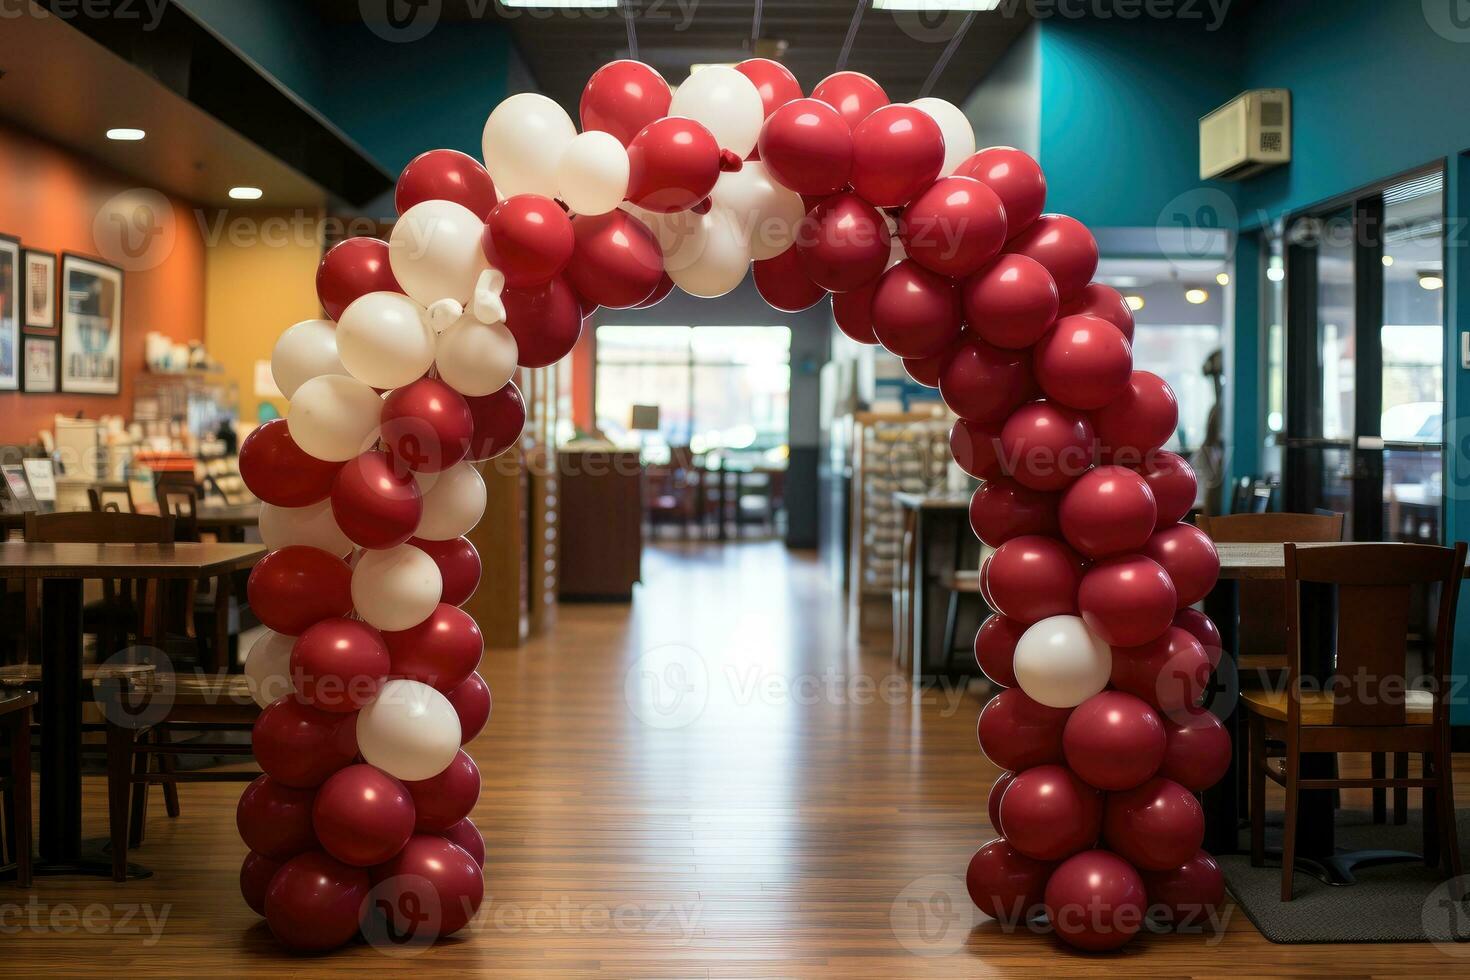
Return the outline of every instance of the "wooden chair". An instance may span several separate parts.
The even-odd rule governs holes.
[[[4,838],[7,863],[0,867],[0,871],[15,871],[17,885],[25,889],[32,885],[31,716],[38,699],[34,692],[0,693],[0,728],[4,729],[6,742],[9,749],[9,772],[0,777],[0,786],[4,799],[3,813],[5,826]]]
[[[1425,863],[1435,867],[1444,855],[1453,880],[1462,874],[1455,819],[1449,720],[1449,677],[1457,599],[1467,556],[1463,541],[1452,548],[1407,544],[1361,544],[1308,547],[1284,544],[1288,654],[1287,684],[1282,691],[1242,691],[1242,700],[1250,725],[1251,863],[1264,864],[1265,780],[1269,776],[1286,790],[1281,898],[1291,900],[1299,792],[1353,788],[1423,788],[1424,796]],[[1334,678],[1345,682],[1302,691],[1301,584],[1313,583],[1335,587],[1338,596]],[[1422,776],[1302,778],[1299,770],[1302,753],[1420,753],[1423,759]],[[1407,627],[1414,587],[1437,584],[1441,587],[1430,691],[1404,691],[1408,657]],[[1274,751],[1271,740],[1284,742],[1284,751]],[[1284,757],[1281,766],[1269,764],[1277,756]],[[1367,691],[1360,679],[1376,682]]]
[[[93,512],[113,512],[130,513],[136,510],[133,502],[129,484],[122,482],[116,483],[104,483],[89,487],[87,491],[90,507]]]
[[[233,575],[224,574],[214,578],[188,582],[182,587],[179,606],[183,616],[172,624],[179,630],[177,647],[186,648],[207,672],[237,669],[231,646],[232,618]],[[159,483],[158,492],[160,511],[174,519],[176,541],[201,541],[198,520],[198,494],[193,488]]]

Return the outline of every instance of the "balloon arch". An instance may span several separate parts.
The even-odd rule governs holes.
[[[396,185],[397,222],[388,240],[350,239],[326,253],[316,283],[327,318],[292,325],[276,344],[271,366],[290,413],[253,431],[240,450],[241,475],[263,502],[260,531],[270,551],[250,576],[249,603],[270,631],[248,656],[247,673],[262,711],[252,741],[264,774],[241,795],[236,822],[250,851],[240,872],[243,896],[289,949],[326,950],[379,927],[431,939],[463,928],[483,900],[484,840],[468,817],[480,793],[479,770],[463,748],[488,721],[492,696],[477,672],[483,642],[474,620],[459,608],[479,582],[479,556],[465,537],[485,509],[485,487],[474,466],[516,443],[526,414],[512,375],[565,358],[595,307],[650,307],[676,287],[705,298],[734,290],[753,263],[756,288],[775,309],[797,312],[830,296],[836,325],[856,342],[883,345],[957,414],[950,441],[957,464],[982,482],[969,509],[975,534],[993,550],[981,566],[982,592],[995,611],[975,638],[978,664],[1002,690],[979,715],[979,746],[1004,771],[989,796],[990,823],[1003,835],[979,848],[966,870],[970,894],[983,913],[1016,924],[1047,916],[1060,939],[1085,950],[1122,946],[1150,915],[1181,918],[1222,901],[1220,868],[1201,848],[1204,815],[1194,794],[1221,778],[1231,750],[1225,728],[1197,705],[1221,647],[1214,624],[1193,609],[1219,574],[1211,542],[1181,520],[1195,501],[1196,478],[1183,458],[1161,450],[1178,422],[1174,395],[1158,376],[1132,368],[1132,311],[1114,289],[1091,281],[1099,258],[1094,238],[1077,219],[1044,212],[1046,181],[1034,159],[1013,148],[977,149],[965,115],[942,99],[893,104],[872,78],[839,71],[806,96],[781,64],[756,59],[698,71],[676,90],[642,62],[614,61],[593,74],[580,101],[581,132],[550,98],[522,93],[499,104],[484,126],[484,165],[460,152],[436,149],[411,161]]]

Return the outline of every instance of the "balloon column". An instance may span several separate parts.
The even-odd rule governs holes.
[[[633,60],[608,63],[590,78],[578,106],[582,132],[553,100],[521,93],[497,105],[483,128],[483,163],[454,150],[431,150],[408,164],[397,185],[398,219],[387,241],[351,238],[326,253],[317,278],[324,318],[292,325],[278,340],[271,365],[290,412],[254,431],[241,447],[241,474],[263,503],[261,533],[270,551],[250,576],[249,600],[269,632],[248,656],[247,673],[262,711],[253,739],[263,775],[241,795],[237,825],[250,850],[240,874],[244,897],[288,948],[313,952],[341,945],[386,917],[396,936],[441,937],[465,926],[483,898],[484,841],[470,820],[480,775],[464,749],[490,715],[490,692],[476,671],[483,645],[474,620],[460,609],[479,581],[479,557],[465,537],[485,509],[485,486],[475,466],[515,445],[526,417],[515,374],[565,358],[595,308],[650,307],[676,287],[696,297],[722,296],[752,272],[756,289],[774,308],[795,313],[829,297],[836,326],[858,343],[883,345],[960,416],[950,439],[958,464],[983,482],[970,508],[976,534],[996,549],[981,571],[994,616],[976,636],[976,658],[1004,691],[980,715],[981,747],[1006,772],[991,795],[992,820],[1004,835],[975,854],[967,880],[981,909],[1011,920],[1046,911],[1064,941],[1095,950],[1126,942],[1149,899],[1176,909],[1213,898],[1219,871],[1202,851],[1200,807],[1191,794],[1219,777],[1230,748],[1219,723],[1194,709],[1219,643],[1208,620],[1191,610],[1218,572],[1210,542],[1178,523],[1194,500],[1195,478],[1185,461],[1160,449],[1176,426],[1174,396],[1155,375],[1132,370],[1132,314],[1117,292],[1091,281],[1099,257],[1091,234],[1073,218],[1045,213],[1045,177],[1025,153],[1002,147],[977,151],[965,114],[942,99],[893,104],[876,81],[851,71],[824,78],[807,97],[783,65],[758,59],[701,69],[674,92],[654,69]]]

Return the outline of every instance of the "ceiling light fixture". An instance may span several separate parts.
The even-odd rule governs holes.
[[[1384,267],[1392,267],[1395,263],[1395,258],[1391,255],[1382,255],[1382,263]]]
[[[1126,303],[1131,310],[1135,312],[1140,311],[1145,307],[1145,300],[1143,296],[1135,294],[1131,294],[1124,297]]]
[[[1000,6],[1001,0],[873,0],[873,10],[934,12],[943,11],[974,11],[985,12],[994,11]]]
[[[1278,283],[1285,279],[1285,273],[1284,269],[1272,266],[1267,272],[1267,277],[1270,281]]]
[[[142,141],[146,136],[146,132],[138,128],[113,128],[106,131],[106,138],[113,141],[128,142]]]
[[[259,187],[243,186],[231,187],[227,195],[234,200],[249,201],[260,200],[263,196],[263,192]]]
[[[501,5],[508,8],[616,8],[619,0],[500,0]]]
[[[1426,270],[1418,272],[1418,281],[1421,288],[1430,291],[1435,291],[1443,289],[1444,285],[1443,273],[1438,270]]]
[[[1216,282],[1223,287],[1229,285],[1231,280],[1230,275],[1226,272],[1222,272],[1216,275]]]
[[[1207,302],[1209,298],[1209,292],[1202,288],[1195,287],[1186,290],[1184,295],[1187,302],[1193,305],[1201,305]]]

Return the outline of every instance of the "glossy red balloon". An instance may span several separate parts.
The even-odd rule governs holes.
[[[1136,788],[1108,795],[1102,831],[1107,845],[1140,870],[1170,870],[1191,859],[1199,849],[1204,835],[1204,816],[1200,803],[1188,789],[1168,779],[1154,778]]]
[[[484,838],[474,823],[469,818],[465,818],[437,834],[467,852],[482,869],[484,865],[486,853]]]
[[[398,853],[414,833],[416,803],[403,782],[369,764],[355,764],[336,772],[319,788],[313,807],[313,827],[322,846],[331,856],[348,865],[367,867],[385,862]]]
[[[1064,492],[1058,512],[1061,532],[1068,542],[1083,555],[1094,559],[1138,550],[1150,539],[1156,521],[1157,509],[1152,492],[1145,480],[1132,470],[1115,466],[1102,466],[1085,473]]]
[[[667,297],[672,291],[675,284],[666,271],[662,275],[658,284],[650,296],[635,306],[636,309],[644,309],[653,307]],[[591,316],[591,311],[584,310],[584,316]]]
[[[439,774],[424,780],[406,782],[406,786],[412,797],[417,816],[414,828],[419,832],[443,832],[468,817],[479,799],[481,791],[481,776],[477,765],[465,751],[460,750],[450,764]]]
[[[755,86],[762,99],[765,117],[769,117],[776,109],[790,101],[802,98],[801,87],[794,75],[783,65],[773,60],[762,58],[752,58],[736,64],[734,69],[745,75]]]
[[[613,134],[626,148],[638,132],[651,123],[667,115],[672,96],[670,88],[658,71],[643,63],[630,60],[619,60],[604,65],[592,74],[583,90],[578,107],[582,131],[601,131]]]
[[[1157,638],[1137,646],[1115,646],[1110,683],[1115,688],[1133,694],[1161,712],[1167,720],[1187,720],[1195,713],[1209,679],[1211,670],[1208,657],[1196,638],[1187,631],[1177,627],[1170,627]]]
[[[333,517],[344,534],[359,547],[375,549],[391,548],[404,543],[415,533],[423,514],[422,493],[411,471],[395,465],[393,458],[385,451],[369,450],[343,465],[335,481],[331,498]]]
[[[381,438],[397,471],[438,472],[460,462],[468,452],[474,430],[474,418],[464,396],[436,378],[425,377],[391,392],[385,400],[381,418]]]
[[[1086,315],[1095,316],[1111,322],[1131,344],[1135,327],[1133,312],[1122,295],[1115,288],[1094,281],[1086,286],[1059,311],[1061,316]]]
[[[649,124],[628,143],[629,179],[626,200],[649,211],[669,213],[687,210],[704,201],[713,189],[721,171],[721,153],[719,145],[707,128],[692,119],[674,116],[661,118]],[[651,287],[639,300],[647,297]]]
[[[1077,604],[1081,615],[1090,630],[1112,646],[1135,646],[1156,639],[1168,628],[1177,607],[1175,589],[1167,573],[1155,562],[1139,554],[1102,560],[1086,572],[1078,589]]]
[[[979,180],[991,188],[1000,198],[1006,211],[1009,235],[1013,237],[1030,227],[1044,211],[1047,188],[1045,176],[1036,161],[1024,152],[1010,147],[992,147],[979,151],[959,164],[954,173]]]
[[[1159,774],[1178,783],[1193,792],[1203,792],[1218,783],[1228,771],[1232,755],[1231,737],[1221,721],[1212,713],[1201,710],[1193,713],[1176,712],[1164,722],[1167,738],[1167,744]]]
[[[1013,412],[1002,427],[1001,440],[1006,467],[1018,482],[1033,489],[1051,491],[1064,489],[1089,469],[1093,461],[1095,442],[1092,426],[1085,414],[1050,402],[1040,401],[1027,404]]]
[[[1225,903],[1225,884],[1220,866],[1212,856],[1202,850],[1178,867],[1163,871],[1146,871],[1142,873],[1149,897],[1150,910],[1172,926],[1216,929],[1213,919]]]
[[[980,338],[998,347],[1012,349],[1029,348],[1044,336],[1057,317],[1059,302],[1057,287],[1049,272],[1039,263],[1023,255],[1006,254],[966,280],[961,287],[961,296],[967,323]]]
[[[242,896],[249,907],[259,915],[265,915],[265,894],[270,881],[283,862],[252,851],[247,854],[242,863],[239,874],[239,885]]]
[[[944,161],[944,138],[938,124],[928,113],[908,105],[885,105],[875,110],[853,128],[853,164],[850,179],[854,192],[877,207],[899,207],[907,204],[936,181]],[[1003,242],[1003,211],[1001,211],[1000,230]]]
[[[1081,577],[1081,560],[1069,547],[1053,538],[1036,535],[1011,538],[999,546],[989,559],[989,586],[996,610],[1015,620],[1031,624],[1051,616],[1075,614],[1078,584]]]
[[[1046,883],[1055,865],[1025,857],[1001,837],[986,844],[973,855],[967,867],[966,880],[967,890],[972,901],[984,914],[1008,924],[1028,921],[1042,912]]]
[[[420,681],[442,691],[453,689],[477,669],[484,650],[483,637],[473,617],[458,607],[441,602],[423,622],[406,630],[384,632],[383,637],[392,661],[391,671],[394,677]]]
[[[843,190],[851,176],[853,149],[851,127],[831,105],[814,99],[798,99],[787,103],[768,115],[758,139],[757,153],[769,172],[782,186],[805,196],[825,196]]]
[[[298,637],[292,649],[289,666],[296,695],[315,708],[334,713],[344,713],[359,710],[374,698],[387,678],[390,667],[389,654],[381,633],[362,621],[343,618],[333,618],[316,623]]]
[[[903,211],[899,221],[899,233],[909,257],[934,272],[957,279],[977,272],[1000,253],[1006,238],[1006,216],[1000,200],[989,187],[971,178],[950,176],[938,180],[920,191]]]
[[[344,945],[357,934],[362,903],[368,895],[370,885],[368,871],[342,863],[321,851],[309,851],[286,862],[272,879],[265,896],[266,918],[272,933],[280,943],[295,952],[324,952]]]
[[[864,74],[851,71],[839,71],[823,79],[812,90],[811,98],[826,103],[839,113],[850,128],[855,128],[871,114],[879,108],[889,104],[889,98],[877,82]]]
[[[970,333],[966,333],[954,348],[941,370],[940,391],[945,404],[962,419],[999,426],[1020,405],[1036,392],[1029,353],[994,347]]]
[[[659,285],[664,274],[663,256],[657,240],[645,224],[622,210],[615,210],[603,215],[580,215],[571,221],[576,239],[574,259],[567,269],[566,279],[579,296],[611,309],[631,308],[647,300]]]
[[[1033,368],[1037,381],[1048,398],[1073,408],[1084,410],[1099,408],[1116,398],[1128,384],[1132,371],[1132,352],[1130,344],[1111,323],[1096,317],[1081,315],[1062,318],[1037,344],[1033,356]]]
[[[1151,454],[1136,468],[1153,492],[1158,508],[1156,527],[1162,530],[1184,519],[1194,505],[1198,490],[1197,478],[1192,466],[1181,456],[1173,452],[1159,451]]]
[[[775,257],[754,261],[753,266],[753,275],[756,288],[761,296],[772,308],[785,312],[799,312],[815,305],[828,295],[828,291],[807,278],[797,248],[793,245]]]
[[[997,548],[1011,539],[1028,535],[1054,536],[1059,532],[1058,512],[1060,497],[1056,494],[1032,489],[1006,477],[998,476],[986,480],[972,495],[969,510],[971,527],[976,536],[987,545]]]
[[[1045,891],[1045,908],[1051,925],[1058,937],[1069,945],[1085,951],[1106,951],[1120,948],[1133,938],[1143,925],[1148,902],[1146,889],[1138,871],[1117,855],[1101,850],[1092,850],[1075,855],[1057,867],[1048,881]]]
[[[1016,646],[1026,629],[1027,625],[1000,614],[993,614],[984,621],[977,632],[974,643],[975,656],[977,664],[988,678],[999,687],[1014,688],[1018,686],[1013,664]]]
[[[886,349],[900,358],[931,358],[947,351],[961,337],[962,317],[955,282],[927,269],[911,259],[905,259],[882,274],[873,297],[872,315],[875,334]]]
[[[1028,697],[1018,687],[1002,691],[988,702],[979,717],[977,725],[978,740],[986,758],[1001,769],[1019,771],[1033,767],[1064,761],[1062,742],[1064,726],[1071,709],[1060,709],[1044,706]]]
[[[1173,620],[1173,625],[1187,631],[1199,641],[1210,662],[1212,668],[1218,665],[1223,654],[1223,641],[1219,629],[1205,613],[1191,608],[1178,610]]]
[[[473,673],[453,689],[444,693],[458,714],[461,730],[461,744],[467,744],[482,731],[490,716],[492,705],[492,695],[487,685],[479,673]]]
[[[236,815],[237,830],[248,849],[266,859],[281,861],[318,847],[312,824],[312,807],[316,789],[291,787],[268,775],[261,775],[249,784],[239,798]]]
[[[810,210],[797,227],[795,246],[803,270],[810,281],[835,293],[854,290],[873,282],[884,272],[890,251],[890,234],[884,219],[875,208],[854,194],[838,193],[823,200]],[[875,292],[873,303],[873,315],[876,325],[878,300]]]
[[[416,834],[395,858],[371,870],[375,898],[381,899],[379,913],[391,917],[393,931],[400,941],[407,939],[422,942],[451,935],[464,927],[476,912],[484,897],[483,870],[471,855],[462,848],[437,835]]]
[[[320,262],[316,276],[316,288],[319,300],[328,317],[335,322],[352,302],[371,291],[403,292],[390,267],[387,243],[379,239],[359,237],[343,240],[327,251]]]
[[[909,358],[900,359],[906,374],[914,381],[919,384],[932,389],[938,389],[941,369],[948,354],[948,350],[927,357]]]
[[[1161,378],[1148,371],[1134,371],[1127,386],[1119,397],[1092,413],[1093,424],[1102,447],[1114,461],[1124,465],[1136,465],[1170,440],[1178,426],[1178,404],[1173,392]]]
[[[466,458],[473,463],[495,458],[517,443],[524,428],[526,411],[522,396],[514,382],[509,382],[501,389],[488,395],[465,398],[473,419],[473,432]]]
[[[327,618],[347,615],[353,608],[350,588],[352,571],[343,560],[320,549],[306,546],[290,546],[269,553],[256,564],[248,579],[247,594],[251,610],[265,626],[277,632],[297,637],[313,624]]]
[[[483,165],[468,154],[452,149],[437,149],[422,153],[409,162],[399,176],[395,191],[395,207],[399,216],[417,204],[433,200],[445,200],[458,203],[483,219],[495,207],[498,199],[492,179]]]
[[[1042,216],[1025,230],[1011,239],[1006,249],[1010,252],[1028,256],[1047,268],[1056,283],[1062,303],[1068,303],[1088,285],[1096,271],[1099,259],[1098,247],[1092,235],[1082,223],[1069,216],[1048,214]]]
[[[1130,789],[1153,777],[1159,770],[1166,752],[1166,731],[1163,720],[1145,701],[1121,691],[1105,690],[1084,701],[1074,709],[1064,730],[1063,743],[1067,763],[1076,774],[1093,787],[1106,791]]]
[[[571,352],[581,334],[583,322],[579,299],[565,277],[557,277],[539,286],[523,288],[507,288],[500,294],[506,311],[505,325],[517,342],[519,366],[525,368],[545,367],[555,363]]]
[[[239,469],[246,486],[261,500],[279,507],[303,507],[326,499],[330,494],[341,463],[320,460],[304,452],[290,436],[286,418],[276,418],[257,427],[242,441],[239,454]]]
[[[282,697],[262,710],[253,727],[251,744],[254,756],[263,771],[285,785],[306,789],[317,787],[334,773],[352,763],[357,751],[355,732],[356,715],[327,712],[305,704],[293,697]]]
[[[440,571],[443,584],[441,602],[453,606],[462,606],[473,594],[481,578],[482,566],[477,549],[466,537],[443,540],[431,540],[412,538],[408,543],[428,554],[435,562]]]
[[[570,217],[554,199],[535,194],[518,194],[497,205],[489,212],[482,237],[482,247],[489,264],[504,273],[506,286],[525,287],[539,285],[560,274],[572,257],[575,243]]]
[[[987,798],[987,813],[993,830],[1004,837],[1000,816],[1000,803],[1006,790],[1017,774],[1011,771],[1005,771],[1000,774],[992,785]]]
[[[1003,473],[1000,461],[999,426],[975,422],[962,418],[957,420],[951,428],[949,444],[952,456],[959,467],[970,476],[980,480],[989,480]],[[943,378],[941,373],[940,383],[942,388]]]
[[[872,299],[877,287],[877,279],[870,283],[857,289],[842,293],[832,293],[831,298],[833,318],[841,331],[852,340],[861,344],[874,345],[879,343],[872,323]]]
[[[1177,602],[1180,607],[1187,607],[1203,600],[1214,587],[1219,577],[1220,563],[1217,550],[1208,535],[1193,525],[1177,524],[1159,531],[1150,538],[1141,552],[1162,566],[1173,581],[1177,594]]]
[[[1036,860],[1058,861],[1094,845],[1100,833],[1103,810],[1101,794],[1063,765],[1042,765],[1018,773],[1002,797],[1000,811],[1002,824],[1008,828],[1007,839],[1017,851]]]

